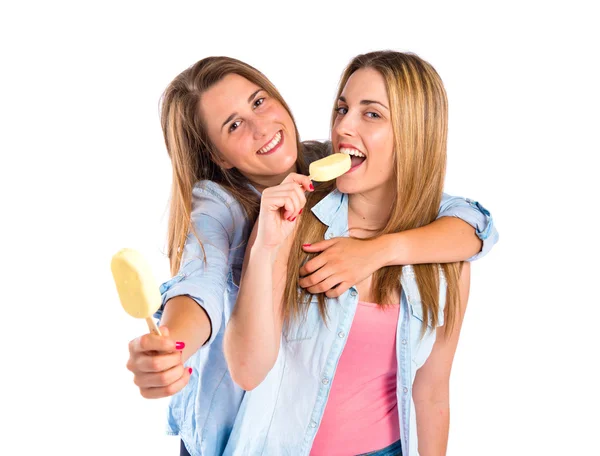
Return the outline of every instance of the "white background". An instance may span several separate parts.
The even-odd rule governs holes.
[[[113,253],[126,246],[139,249],[150,261],[159,282],[170,276],[164,251],[171,169],[159,125],[158,100],[165,87],[181,70],[208,55],[230,55],[254,65],[271,79],[291,105],[303,139],[327,138],[329,117],[337,83],[345,64],[358,53],[385,48],[415,52],[433,64],[445,82],[450,102],[448,193],[474,198],[492,211],[501,239],[489,256],[473,265],[470,302],[454,366],[451,387],[452,413],[448,455],[598,455],[598,335],[598,186],[599,122],[598,17],[582,2],[401,2],[371,1],[321,2],[218,2],[22,2],[0,6],[0,145],[2,357],[0,378],[1,455],[57,453],[61,455],[178,455],[178,439],[163,434],[167,400],[142,400],[126,367],[128,341],[146,331],[145,322],[128,317],[120,307],[108,265]]]

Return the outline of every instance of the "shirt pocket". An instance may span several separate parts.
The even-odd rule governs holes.
[[[410,327],[411,357],[415,367],[418,369],[425,363],[432,349],[436,339],[436,328],[432,326],[431,314],[428,318],[425,333],[423,333],[423,323],[424,321],[422,300],[412,298],[409,303],[409,307],[411,312]],[[443,324],[443,309],[441,308],[438,314],[438,324]]]
[[[307,340],[312,339],[316,334],[321,317],[319,313],[318,300],[316,296],[312,296],[306,314],[302,316],[296,321],[290,323],[289,327],[283,330],[285,339],[289,342]]]

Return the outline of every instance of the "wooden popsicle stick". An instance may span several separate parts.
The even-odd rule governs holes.
[[[152,317],[147,317],[146,320],[149,330],[152,333],[159,336],[163,336],[162,335],[158,327]]]

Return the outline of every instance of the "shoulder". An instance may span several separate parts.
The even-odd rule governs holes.
[[[222,186],[212,181],[202,180],[195,185],[192,191],[192,219],[197,220],[201,218],[209,217],[218,221],[228,231],[239,229],[244,229],[249,221],[242,205],[229,191]]]
[[[231,193],[221,185],[209,180],[203,180],[196,183],[192,191],[192,202],[193,208],[197,205],[203,204],[208,204],[212,203],[216,205],[227,207],[242,206]]]

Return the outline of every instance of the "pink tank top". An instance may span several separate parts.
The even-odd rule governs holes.
[[[340,358],[322,420],[312,447],[310,456],[355,455],[385,448],[400,439],[399,421],[397,408],[396,387],[397,362],[396,357],[396,333],[399,311],[399,305],[388,306],[384,308],[372,303],[359,302],[346,345]]]

